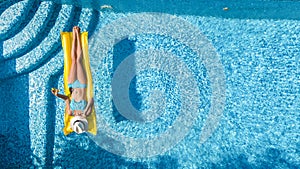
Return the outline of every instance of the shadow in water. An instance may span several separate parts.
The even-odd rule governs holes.
[[[18,77],[4,80],[0,82],[0,96],[1,100],[0,109],[1,114],[0,129],[0,139],[1,143],[0,152],[0,165],[4,168],[19,168],[20,166],[25,167],[31,165],[31,156],[32,154],[31,149],[29,123],[29,96],[28,92],[29,80],[28,75],[23,75]]]
[[[128,37],[126,37],[120,41],[113,46],[113,72],[114,72],[124,59],[135,52],[136,50],[135,41],[128,39]],[[140,96],[137,92],[136,87],[136,78],[135,78],[133,79],[132,79],[130,87],[130,96],[131,102],[136,109],[138,109],[141,107],[140,102]],[[128,119],[125,118],[119,113],[114,104],[113,105],[113,115],[117,123],[118,122]],[[126,66],[131,67],[135,67],[135,62],[131,62]],[[119,90],[114,88],[111,90]]]
[[[104,150],[97,145],[93,141],[89,141],[89,139],[87,136],[71,134],[68,139],[67,145],[65,145],[59,157],[54,163],[54,167],[65,167],[67,166],[71,168],[111,168],[109,169],[117,168],[121,168],[126,166],[130,168],[148,168],[145,164],[133,162],[128,162],[123,158],[119,156],[110,153]],[[89,142],[88,147],[83,148],[81,142]],[[60,138],[63,139],[65,138]]]
[[[217,164],[214,163],[210,164],[210,168],[217,169],[225,169],[229,168],[236,169],[255,169],[259,168],[264,169],[279,168],[298,169],[300,166],[296,164],[293,164],[285,159],[285,156],[284,158],[286,152],[283,151],[275,148],[267,148],[264,154],[258,155],[255,157],[257,161],[250,163],[247,156],[243,154],[238,155],[237,153],[236,156],[230,156],[224,157],[222,161]]]
[[[178,168],[178,160],[169,156],[162,156],[155,158],[156,160],[152,162],[138,162],[131,159],[119,156],[111,153],[103,149],[89,139],[89,137],[85,135],[79,135],[71,134],[68,139],[67,144],[63,146],[59,153],[57,158],[54,163],[54,167],[60,167],[65,168],[63,167],[74,168],[90,168],[113,169],[122,168],[143,169],[147,169],[151,166],[157,168],[170,169],[174,169]],[[60,139],[65,140],[64,135]],[[86,144],[86,146],[81,146]]]
[[[56,113],[56,106],[55,108],[57,98],[53,96],[53,95],[50,91],[51,88],[53,87],[57,88],[60,75],[64,72],[63,71],[61,68],[58,72],[50,77],[47,85],[47,89],[49,89],[47,92],[47,96],[46,96],[48,99],[46,119],[46,129],[47,133],[46,138],[46,146],[45,144],[46,151],[46,155],[45,164],[48,168],[49,167],[53,165],[53,157],[54,153],[53,150],[55,142],[55,137]]]

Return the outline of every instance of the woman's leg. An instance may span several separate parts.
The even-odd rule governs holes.
[[[78,47],[77,42],[78,37],[77,36],[75,26],[73,29],[73,38],[72,42],[71,55],[72,63],[71,61],[71,66],[68,78],[68,83],[70,84],[74,82],[77,78],[77,70],[76,61],[77,57],[76,48]]]
[[[80,30],[79,26],[78,28],[77,26],[76,36],[77,36],[76,42],[77,40],[76,52],[77,60],[76,58],[77,78],[78,79],[80,83],[84,84],[88,84],[87,83],[86,73],[83,66],[83,55],[81,43]]]

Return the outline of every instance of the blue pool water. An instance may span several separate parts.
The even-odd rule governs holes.
[[[300,1],[242,1],[236,2],[212,0],[208,2],[192,0],[180,1],[128,1],[120,2],[115,0],[95,1],[6,0],[0,2],[0,62],[1,70],[0,82],[1,110],[0,133],[0,168],[189,168],[293,168],[300,168],[300,79],[299,50],[300,38]],[[94,136],[88,134],[63,136],[63,121],[64,103],[53,96],[50,91],[51,87],[63,88],[63,56],[60,38],[60,31],[71,31],[74,25],[80,26],[82,30],[89,32],[89,51],[93,76],[98,134]],[[111,7],[102,8],[107,4]]]

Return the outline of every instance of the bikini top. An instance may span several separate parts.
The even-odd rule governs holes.
[[[73,83],[69,84],[68,85],[69,88],[85,88],[88,86],[85,84],[83,84],[78,81],[80,80],[75,80]]]
[[[83,100],[82,100],[78,102],[73,99],[72,98],[70,105],[71,110],[79,110],[83,111],[87,105],[87,101]]]

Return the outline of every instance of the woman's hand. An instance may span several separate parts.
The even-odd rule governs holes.
[[[86,118],[90,113],[91,112],[88,112],[92,110],[86,108],[85,111],[84,109],[81,115],[82,117]]]
[[[94,99],[92,98],[91,98],[88,103],[86,107],[83,112],[84,116],[89,116],[91,114],[94,103]]]
[[[59,91],[58,89],[52,88],[51,91],[53,95],[57,96]]]

